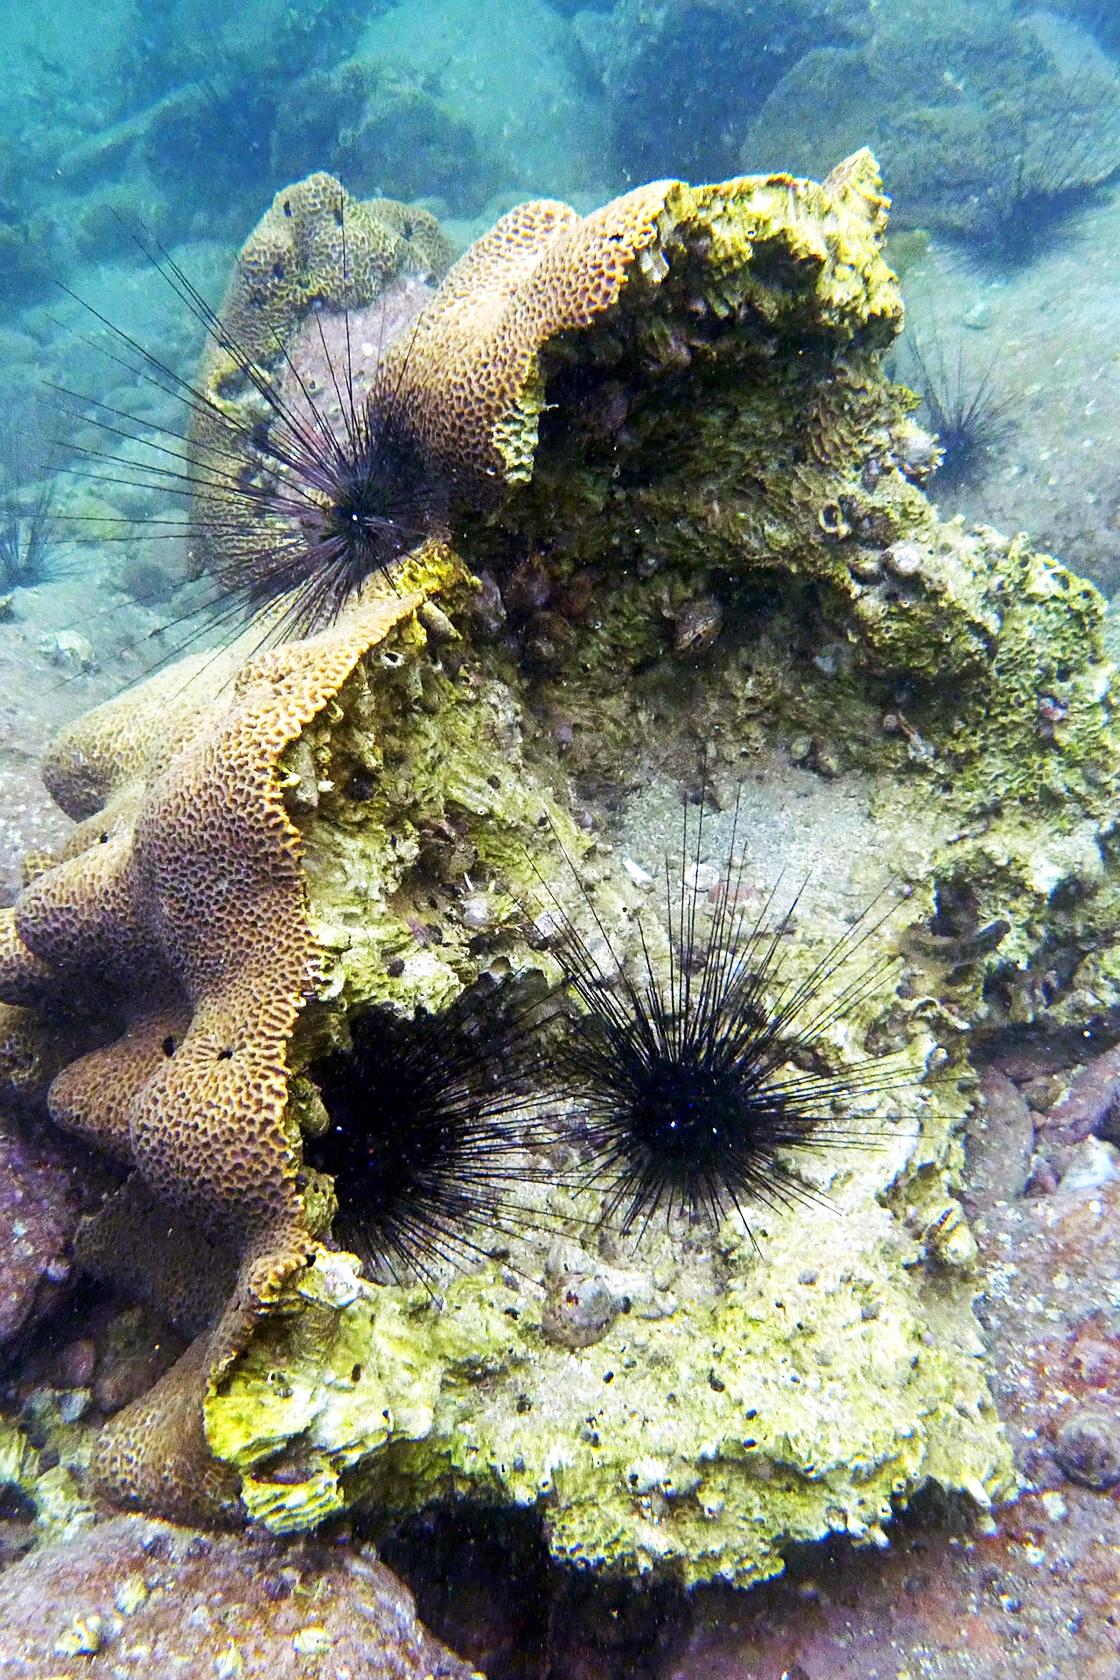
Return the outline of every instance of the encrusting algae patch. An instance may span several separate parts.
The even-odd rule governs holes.
[[[389,363],[413,422],[453,489],[447,530],[310,640],[173,669],[78,722],[51,753],[48,785],[79,824],[64,859],[42,869],[4,921],[0,984],[9,1030],[35,1031],[47,1006],[86,1011],[102,1039],[54,1078],[49,1111],[134,1171],[82,1237],[86,1263],[152,1301],[196,1338],[181,1362],[104,1430],[97,1472],[112,1495],[163,1513],[299,1530],[346,1506],[396,1513],[451,1495],[540,1506],[554,1553],[585,1566],[747,1583],[779,1571],[788,1545],[838,1532],[877,1541],[893,1510],[929,1480],[986,1505],[1011,1491],[1010,1459],[986,1385],[983,1342],[971,1309],[973,1244],[953,1196],[971,1082],[967,1038],[980,1021],[1029,1016],[1039,953],[1115,1004],[1116,879],[1110,847],[1118,768],[1096,592],[1017,540],[939,523],[919,487],[936,454],[879,368],[903,309],[880,249],[886,206],[866,152],[817,185],[776,175],[699,188],[658,182],[584,219],[553,203],[516,210],[453,268]],[[625,1239],[600,1219],[605,1192],[579,1175],[579,1133],[527,1176],[492,1253],[414,1285],[371,1278],[329,1243],[333,1186],[301,1162],[301,1138],[324,1124],[309,1070],[363,1006],[439,1012],[482,978],[539,996],[558,976],[539,904],[584,914],[576,871],[620,955],[657,921],[641,877],[588,832],[662,782],[690,787],[701,762],[722,803],[739,801],[748,881],[764,901],[777,873],[761,844],[776,811],[801,812],[799,838],[817,862],[784,943],[791,975],[807,976],[878,891],[885,907],[858,956],[877,976],[823,1036],[819,1052],[837,1073],[889,1048],[915,1071],[908,1087],[853,1093],[843,1112],[868,1147],[818,1148],[796,1164],[806,1196],[711,1225],[668,1217]],[[648,933],[655,964],[669,956],[664,930]]]

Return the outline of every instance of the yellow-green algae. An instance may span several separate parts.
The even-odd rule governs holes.
[[[540,1228],[512,1244],[512,1256],[426,1289],[361,1282],[345,1257],[332,1257],[296,1280],[206,1406],[211,1449],[243,1472],[242,1498],[250,1514],[279,1531],[307,1527],[354,1503],[409,1510],[448,1493],[542,1505],[556,1555],[589,1565],[745,1582],[776,1571],[785,1545],[833,1531],[877,1539],[892,1507],[931,1477],[986,1504],[1010,1487],[1009,1459],[985,1385],[980,1336],[971,1314],[970,1251],[928,1240],[956,1210],[945,1189],[962,1102],[956,1079],[942,1076],[920,1090],[854,1102],[850,1118],[869,1132],[866,1150],[824,1150],[802,1166],[808,1199],[789,1211],[751,1210],[754,1244],[731,1222],[718,1234],[662,1232],[619,1254],[595,1240],[601,1193],[555,1185],[534,1202]],[[303,1049],[337,1032],[341,1009],[360,1001],[440,1007],[500,952],[514,969],[550,959],[527,948],[518,896],[534,896],[530,845],[569,904],[578,896],[538,818],[548,809],[577,855],[583,848],[550,787],[557,774],[515,674],[465,632],[471,588],[445,551],[429,551],[445,607],[465,625],[452,678],[421,627],[404,629],[349,682],[286,758],[293,813],[303,829],[311,915],[330,957],[320,1005],[304,1021]],[[574,1352],[543,1333],[541,1282],[557,1240],[628,1302],[600,1342]],[[871,1030],[888,1031],[920,1072],[948,1018],[932,994],[898,1002],[894,977],[884,980],[828,1035],[829,1055],[839,1063],[858,1057]],[[591,861],[597,908],[621,951],[634,945],[630,912],[639,892],[602,854]],[[510,912],[481,937],[457,925],[454,871],[464,862]],[[796,939],[795,972],[807,973],[835,935],[836,905],[824,903]],[[869,820],[847,864],[884,874],[876,852],[898,837]],[[919,912],[904,900],[861,955],[871,962]],[[439,946],[419,945],[409,929],[417,907],[444,928]],[[434,861],[422,838],[433,825],[453,860]],[[655,911],[647,932],[655,962],[667,951]],[[307,1123],[298,1083],[294,1112]],[[531,736],[538,756],[517,754]]]
[[[980,1337],[968,1314],[968,1279],[910,1278],[918,1253],[875,1208],[814,1224],[811,1269],[802,1237],[764,1230],[765,1262],[737,1270],[725,1294],[711,1302],[661,1301],[620,1316],[604,1340],[574,1353],[542,1340],[537,1313],[494,1267],[451,1283],[438,1306],[421,1290],[369,1289],[338,1259],[302,1282],[298,1316],[270,1321],[229,1387],[208,1406],[211,1445],[245,1471],[243,1495],[252,1514],[278,1530],[303,1527],[361,1497],[383,1508],[410,1508],[449,1493],[542,1506],[553,1551],[570,1562],[633,1571],[672,1568],[689,1580],[721,1577],[743,1584],[781,1569],[781,1547],[833,1531],[878,1540],[893,1503],[932,1477],[986,1505],[1009,1489],[1009,1464],[985,1384]],[[297,1442],[301,1480],[272,1479],[260,1462]]]
[[[0,1418],[0,1489],[22,1494],[34,1509],[34,1529],[41,1538],[55,1539],[69,1536],[94,1521],[93,1507],[84,1499],[71,1469],[88,1467],[89,1446],[74,1425],[61,1420],[52,1390],[41,1390],[32,1395],[28,1409],[34,1414],[38,1431],[52,1451],[52,1458],[46,1464],[21,1427],[7,1418]]]

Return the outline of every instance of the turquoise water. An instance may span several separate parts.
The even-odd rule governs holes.
[[[889,354],[890,372],[925,398],[922,421],[942,434],[947,464],[923,486],[944,516],[1019,530],[1112,595],[1120,588],[1120,381],[1115,346],[1120,340],[1120,25],[1112,7],[1076,0],[1048,7],[952,0],[703,0],[438,0],[135,4],[16,5],[0,4],[0,512],[0,905],[16,901],[23,855],[62,846],[69,831],[36,777],[51,732],[188,645],[219,643],[227,633],[191,569],[178,450],[190,417],[192,380],[239,250],[278,192],[316,169],[331,172],[357,199],[388,197],[430,212],[456,256],[522,201],[558,198],[583,215],[645,181],[677,176],[697,183],[772,171],[820,177],[864,144],[874,148],[893,202],[887,251],[907,298],[908,333]],[[822,847],[810,807],[831,788],[834,765],[807,740],[769,814],[782,849]],[[656,826],[641,810],[633,820],[631,885],[659,866],[660,849],[639,850]],[[840,641],[816,651],[817,672],[845,676],[850,650]],[[722,631],[714,606],[700,595],[695,650]],[[909,698],[883,698],[883,728],[899,738]],[[573,726],[560,708],[546,720],[558,739]],[[682,613],[675,652],[690,652]],[[652,789],[675,817],[674,796]],[[1002,927],[994,904],[980,920]]]

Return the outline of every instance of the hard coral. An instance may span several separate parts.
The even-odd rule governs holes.
[[[428,445],[454,479],[478,494],[490,484],[516,484],[532,477],[548,372],[579,348],[578,334],[601,323],[626,341],[647,329],[650,359],[678,309],[699,317],[709,308],[726,319],[740,311],[771,323],[808,314],[840,344],[859,337],[889,341],[901,320],[901,302],[875,247],[886,218],[875,162],[866,151],[849,160],[822,185],[778,175],[697,187],[666,180],[636,189],[584,218],[560,202],[538,201],[513,209],[456,264],[408,339],[390,352],[389,371]],[[845,262],[832,260],[842,246]]]
[[[191,410],[190,477],[194,490],[190,527],[194,565],[213,574],[224,591],[239,599],[269,583],[278,563],[270,557],[277,540],[292,542],[292,526],[313,519],[321,503],[332,501],[329,488],[340,451],[323,448],[332,430],[344,455],[362,436],[381,442],[398,431],[373,414],[363,427],[362,394],[343,389],[359,374],[368,353],[376,358],[428,294],[425,283],[446,271],[451,254],[434,218],[423,210],[383,198],[357,201],[330,175],[318,172],[280,192],[242,249],[218,316],[212,316],[177,272],[172,281],[211,330],[198,380],[179,392]],[[345,342],[331,353],[320,323],[325,309],[346,315]],[[307,321],[311,355],[327,362],[313,371],[295,366],[297,333]],[[368,306],[359,335],[357,306]],[[367,335],[374,341],[360,352],[357,341]],[[266,598],[281,592],[274,582]]]
[[[285,813],[277,770],[280,755],[364,656],[414,613],[418,597],[402,595],[371,603],[337,631],[246,659],[244,645],[227,651],[217,671],[213,655],[198,656],[88,715],[59,739],[43,772],[56,799],[80,824],[62,861],[39,876],[5,918],[0,995],[22,1002],[37,985],[48,996],[62,985],[108,1021],[122,1016],[126,1031],[68,1066],[54,1079],[49,1100],[55,1121],[137,1167],[149,1190],[235,1242],[240,1254],[239,1290],[212,1339],[192,1351],[190,1367],[174,1374],[175,1407],[201,1447],[201,1390],[270,1290],[314,1250],[304,1223],[292,1129],[287,1121],[287,1036],[318,975],[317,944],[308,925],[296,832]],[[199,1504],[196,1468],[159,1433],[124,1423],[106,1450],[102,1466],[126,1495],[148,1492],[147,1472],[158,1466],[162,1509],[188,1509]],[[133,1421],[146,1427],[155,1414],[146,1404]]]
[[[241,251],[221,311],[222,323],[238,346],[250,356],[271,360],[293,327],[313,305],[353,306],[376,296],[391,278],[405,272],[440,275],[447,268],[451,253],[430,213],[389,199],[356,200],[331,175],[319,171],[281,191]],[[208,375],[215,389],[221,387],[222,365],[219,361]]]

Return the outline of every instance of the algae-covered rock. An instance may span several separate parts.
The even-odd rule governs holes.
[[[591,1567],[747,1581],[775,1573],[789,1544],[839,1532],[877,1540],[891,1511],[929,1480],[986,1504],[1010,1490],[1009,1459],[985,1385],[982,1339],[971,1309],[974,1245],[958,1206],[971,1034],[1042,1008],[1116,1004],[1118,898],[1111,836],[1120,777],[1097,592],[1018,539],[939,522],[919,486],[935,455],[880,366],[903,312],[881,249],[886,206],[866,152],[817,183],[772,175],[699,188],[656,182],[585,218],[553,202],[516,211],[455,266],[389,364],[401,402],[453,489],[446,542],[426,544],[382,598],[369,589],[327,633],[250,659],[208,705],[166,676],[68,733],[49,768],[84,826],[1,927],[0,994],[85,1000],[108,971],[130,1030],[59,1074],[50,1108],[136,1169],[85,1251],[185,1323],[199,1338],[150,1394],[110,1423],[97,1464],[110,1491],[151,1507],[211,1497],[210,1513],[296,1530],[346,1506],[398,1513],[450,1495],[539,1506],[556,1554]],[[836,1082],[838,1131],[789,1156],[797,1194],[715,1218],[664,1214],[624,1234],[603,1181],[590,1178],[578,1103],[558,1103],[552,1139],[533,1138],[489,1228],[458,1270],[434,1255],[424,1288],[330,1247],[332,1188],[301,1157],[324,1123],[313,1080],[323,1052],[346,1055],[359,1010],[442,1011],[473,988],[507,979],[514,996],[560,974],[548,927],[571,916],[631,974],[667,974],[672,940],[660,879],[668,873],[739,893],[767,928],[781,924],[782,977],[811,989],[828,1017],[813,1054]],[[704,802],[704,847],[681,830],[688,800]],[[900,1056],[880,1083],[852,1072],[886,1051]],[[124,1268],[111,1260],[123,1209],[133,1241]]]
[[[862,1188],[844,1214],[814,1220],[809,1244],[801,1215],[756,1225],[762,1260],[740,1254],[741,1232],[703,1259],[728,1273],[724,1289],[701,1300],[672,1285],[651,1288],[641,1256],[631,1261],[646,1289],[591,1348],[571,1350],[542,1335],[539,1293],[516,1274],[494,1267],[450,1283],[439,1296],[358,1285],[340,1260],[302,1291],[297,1319],[270,1323],[206,1413],[210,1444],[244,1471],[243,1496],[252,1514],[278,1530],[301,1528],[356,1500],[392,1512],[453,1495],[541,1506],[554,1554],[572,1563],[634,1573],[670,1569],[687,1580],[725,1578],[742,1584],[777,1572],[784,1546],[833,1532],[880,1540],[894,1503],[930,1478],[964,1490],[984,1506],[1009,1490],[1009,1468],[984,1380],[981,1341],[967,1314],[968,1280],[922,1271],[917,1243]]]
[[[748,132],[741,156],[745,166],[756,169],[780,158],[785,165],[811,172],[852,145],[872,144],[890,183],[899,226],[932,228],[977,241],[999,261],[1030,253],[1056,213],[1120,170],[1120,84],[1114,65],[1085,32],[1041,9],[1025,14],[1009,3],[977,7],[963,0],[903,0],[900,4],[872,10],[866,39],[847,43],[816,43],[786,71]]]

